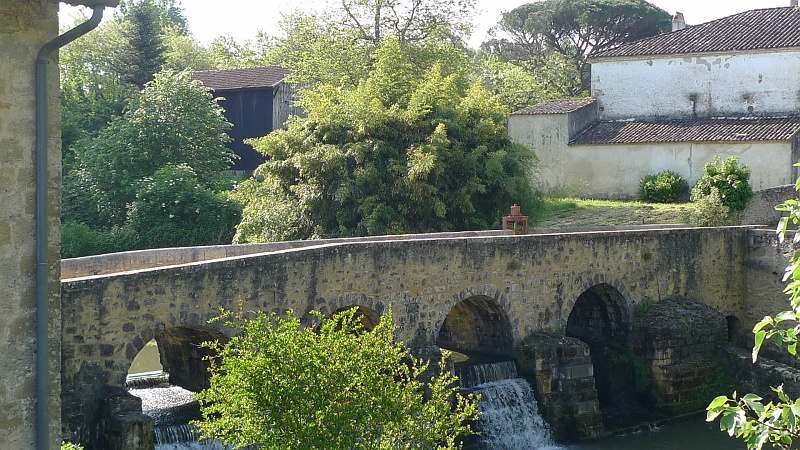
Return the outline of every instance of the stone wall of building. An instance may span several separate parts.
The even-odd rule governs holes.
[[[35,179],[35,89],[34,70],[36,57],[40,48],[58,34],[57,2],[42,0],[0,0],[0,122],[0,311],[0,355],[4,356],[0,369],[0,447],[21,450],[34,448],[35,434],[35,381],[36,375],[35,302]],[[50,197],[49,267],[50,277],[49,313],[50,343],[50,448],[58,448],[61,434],[60,423],[60,317],[59,260],[60,224],[59,219],[61,159],[60,154],[60,104],[58,94],[58,69],[53,62],[49,72],[50,99],[49,141]]]

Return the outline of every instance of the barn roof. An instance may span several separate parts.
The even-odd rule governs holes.
[[[619,46],[590,56],[590,60],[605,58],[648,56],[739,51],[779,49],[800,47],[800,9],[794,6],[751,10],[680,30],[654,36]]]
[[[248,67],[247,68],[220,70],[199,71],[193,72],[192,79],[201,81],[206,86],[216,91],[272,87],[278,84],[286,78],[289,73],[288,70],[278,66]]]
[[[568,99],[550,100],[537,104],[512,113],[514,115],[529,115],[552,114],[563,114],[572,112],[594,103],[595,100],[591,98],[579,98],[577,99]]]
[[[776,141],[789,141],[800,131],[800,117],[784,117],[782,118],[718,118],[691,120],[678,120],[651,122],[643,121],[608,121],[598,122],[581,134],[570,141],[570,145],[638,144],[649,143],[698,142]]]

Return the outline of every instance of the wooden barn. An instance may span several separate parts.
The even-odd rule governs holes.
[[[198,71],[193,74],[193,79],[201,81],[204,85],[214,90],[215,95],[224,98],[219,103],[225,110],[225,117],[234,125],[229,133],[232,139],[228,146],[240,157],[232,165],[232,170],[239,172],[251,172],[264,162],[264,157],[250,146],[244,143],[244,139],[263,136],[275,129],[282,128],[290,114],[301,115],[301,111],[295,107],[293,101],[295,90],[290,84],[284,81],[289,72],[280,66],[265,66],[248,68],[221,70]]]

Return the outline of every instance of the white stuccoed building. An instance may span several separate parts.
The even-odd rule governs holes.
[[[749,11],[695,26],[684,27],[681,13],[676,14],[672,31],[591,55],[591,98],[550,101],[513,113],[509,119],[510,138],[532,148],[541,162],[535,181],[542,188],[567,188],[579,195],[598,198],[635,198],[641,177],[668,169],[677,172],[693,185],[701,175],[704,164],[718,157],[736,156],[751,169],[751,182],[755,190],[793,183],[798,173],[792,165],[800,159],[800,8],[791,6]]]

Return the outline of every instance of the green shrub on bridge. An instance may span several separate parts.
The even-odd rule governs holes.
[[[316,314],[323,322],[317,327],[304,326],[290,312],[287,319],[259,312],[253,318],[244,318],[228,313],[222,316],[227,324],[241,333],[223,346],[218,343],[205,344],[219,353],[217,358],[211,358],[211,387],[198,395],[205,420],[196,423],[204,437],[217,439],[234,447],[253,446],[263,449],[455,449],[457,436],[472,434],[468,421],[476,420],[479,414],[474,397],[459,395],[456,377],[445,371],[432,375],[426,383],[420,379],[430,373],[428,364],[414,358],[406,347],[394,341],[391,313],[384,316],[372,332],[366,332],[354,309],[326,318]]]

